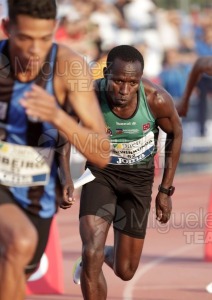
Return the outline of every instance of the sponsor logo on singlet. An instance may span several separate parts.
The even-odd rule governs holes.
[[[154,134],[151,130],[146,136],[139,139],[131,142],[115,143],[112,142],[112,148],[111,159],[110,164],[116,164],[129,165],[138,163],[143,160],[145,159],[154,152],[155,147],[154,138]]]
[[[144,123],[142,128],[144,133],[146,133],[150,128],[150,123],[146,123],[145,125]]]

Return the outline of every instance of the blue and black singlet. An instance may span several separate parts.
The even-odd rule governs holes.
[[[24,93],[28,91],[34,83],[45,88],[47,92],[53,95],[54,93],[53,81],[54,77],[54,70],[56,59],[58,46],[54,43],[46,58],[45,64],[36,78],[29,82],[21,82],[14,77],[14,70],[11,70],[7,40],[0,41],[0,140],[13,144],[24,145],[35,147],[53,147],[57,143],[58,133],[56,129],[50,124],[46,122],[39,122],[35,123],[28,120],[25,110],[19,103],[19,100],[23,97]],[[58,166],[56,157],[57,153],[55,154],[51,168],[50,178],[48,184],[44,186],[18,187],[8,187],[14,198],[17,203],[26,210],[38,215],[43,218],[48,218],[54,215],[56,208],[56,189],[58,180],[57,169]],[[40,137],[43,135],[48,135],[44,142],[41,146]]]

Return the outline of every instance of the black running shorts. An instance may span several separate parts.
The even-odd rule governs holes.
[[[26,274],[34,272],[39,264],[41,258],[45,250],[47,244],[52,218],[46,218],[46,219],[39,217],[41,216],[31,214],[30,212],[26,211],[21,207],[18,204],[14,199],[12,194],[6,187],[0,186],[0,205],[10,203],[18,206],[30,220],[33,224],[37,230],[38,236],[38,244],[33,258],[26,268],[25,272]]]
[[[95,215],[106,220],[109,224],[113,222],[113,227],[125,234],[133,237],[142,239],[145,237],[149,211],[150,211],[152,189],[154,174],[154,163],[152,159],[147,165],[127,166],[122,166],[110,165],[104,169],[100,169],[89,164],[87,166],[96,178],[91,182],[83,186],[81,194],[80,207],[80,217],[87,215]]]

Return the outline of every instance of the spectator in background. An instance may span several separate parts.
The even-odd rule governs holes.
[[[185,86],[190,69],[190,66],[186,64],[181,64],[181,56],[178,50],[176,49],[170,49],[165,51],[163,65],[163,69],[159,76],[161,85],[171,94],[174,99],[175,102],[180,101],[178,100],[182,97]]]
[[[198,55],[201,56],[212,55],[212,27],[208,25],[209,26],[204,27],[203,29],[203,33],[201,37],[197,39],[196,40],[195,45],[195,49]]]
[[[123,27],[127,27],[128,29],[129,25],[128,22],[127,22],[124,10],[127,4],[128,4],[132,1],[128,0],[116,0],[114,3],[114,5],[118,10],[120,13],[122,17],[123,22],[122,26],[123,24]]]
[[[153,46],[151,42],[144,39],[144,41],[139,42],[135,44],[136,48],[141,52],[143,56],[145,61],[144,72],[144,76],[148,78],[155,83],[159,84],[160,80],[159,75],[162,70],[162,62],[161,64],[162,58],[162,53],[160,49]]]
[[[124,8],[124,14],[130,28],[134,31],[141,31],[155,26],[155,12],[157,7],[156,6],[152,0],[141,0],[143,1],[137,0],[133,0],[128,3],[130,4],[126,4]]]
[[[207,95],[212,92],[212,81],[211,77],[207,75],[203,75],[197,85],[197,86],[199,90],[198,109],[198,116],[199,130],[200,136],[205,136],[206,132],[205,131],[205,125],[207,118]],[[203,28],[203,34],[200,38],[196,39],[196,46],[195,44],[196,51],[199,56],[211,56],[212,54],[212,25],[211,21],[208,20]]]
[[[160,38],[160,42],[162,46],[164,51],[168,49],[174,49],[172,48],[178,49],[180,46],[180,35],[181,37],[180,30],[181,18],[178,10],[170,10],[168,11],[163,9],[159,9],[157,13],[157,27],[159,34]]]

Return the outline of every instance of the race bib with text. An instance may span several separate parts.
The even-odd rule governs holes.
[[[130,142],[116,143],[112,142],[112,151],[110,164],[130,165],[139,163],[145,159],[154,152],[155,148],[154,138],[154,134],[151,130],[146,136],[135,141]]]
[[[52,161],[53,157],[53,149],[49,148],[43,148],[26,146],[22,145],[12,144],[6,142],[0,141],[0,184],[8,186],[15,186],[19,187],[28,186],[45,185],[48,183],[50,174]]]

